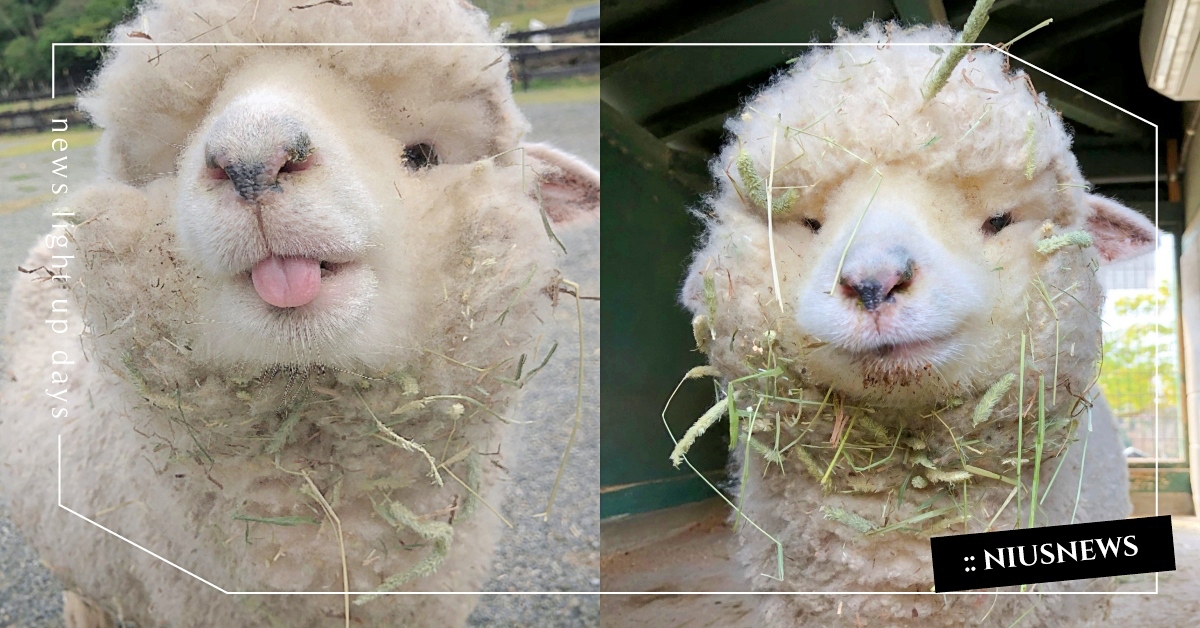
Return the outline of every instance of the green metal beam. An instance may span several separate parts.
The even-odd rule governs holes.
[[[602,277],[605,305],[601,310],[601,343],[605,353],[601,365],[601,459],[602,511],[605,517],[631,511],[668,507],[704,498],[712,494],[689,469],[675,469],[668,460],[673,445],[662,422],[663,405],[688,369],[704,362],[704,356],[695,351],[689,315],[676,300],[700,225],[687,211],[701,202],[699,190],[711,185],[702,159],[676,154],[606,101],[601,104],[601,185],[605,192],[601,235]],[[713,383],[691,380],[683,385],[666,415],[673,431],[680,435],[713,403]],[[718,429],[698,440],[689,452],[689,460],[704,473],[723,470],[728,452]]]
[[[1153,128],[1108,104],[1078,90],[1038,70],[1026,67],[1027,71],[1030,75],[1036,88],[1045,94],[1051,106],[1061,112],[1063,116],[1102,132],[1133,140],[1153,134]]]
[[[604,136],[608,142],[617,147],[630,159],[635,161],[646,171],[670,180],[695,193],[703,192],[710,188],[712,183],[707,167],[705,158],[671,149],[665,143],[608,103],[601,100],[601,116],[604,126]]]
[[[897,16],[906,24],[948,24],[946,9],[942,0],[894,0],[893,3],[895,7]]]

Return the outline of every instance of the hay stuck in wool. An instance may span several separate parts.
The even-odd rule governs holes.
[[[698,211],[706,226],[680,300],[693,314],[693,334],[710,363],[687,374],[716,379],[717,401],[677,442],[670,459],[679,466],[698,433],[729,420],[733,477],[740,478],[733,518],[742,529],[739,555],[750,574],[780,574],[752,581],[763,591],[931,591],[928,538],[935,535],[1091,521],[1127,514],[1126,473],[1111,416],[1094,386],[1101,355],[1099,308],[1104,294],[1094,274],[1098,264],[1139,254],[1154,244],[1157,232],[1146,219],[1110,200],[1088,194],[1061,119],[997,51],[976,47],[956,62],[948,51],[958,35],[946,28],[870,23],[860,32],[841,32],[837,41],[857,46],[815,49],[792,63],[725,125],[732,138],[710,168],[719,187]],[[929,625],[957,625],[978,619],[962,596],[937,600],[899,596],[845,596],[851,615],[891,624],[916,613]],[[1019,597],[999,600],[989,617],[1006,623],[1031,615],[1043,623],[1104,613],[1105,604],[1046,597],[1033,610]],[[847,610],[819,596],[784,596],[764,602],[759,617],[768,624],[833,621]],[[1038,591],[1105,590],[1109,580],[1040,585]],[[788,195],[787,212],[769,211],[782,194]],[[947,76],[934,91],[925,78]]]
[[[69,271],[18,283],[8,318],[4,396],[26,420],[3,422],[1,474],[16,522],[67,589],[138,625],[238,625],[463,624],[473,605],[471,596],[384,596],[390,592],[479,591],[502,525],[502,477],[513,446],[514,406],[523,387],[546,365],[559,347],[542,344],[547,316],[561,288],[561,245],[554,233],[598,218],[600,181],[595,170],[553,147],[521,142],[529,126],[511,98],[506,54],[481,11],[465,3],[341,4],[306,10],[214,0],[149,2],[111,37],[117,43],[151,37],[158,47],[117,47],[80,102],[104,132],[97,153],[104,175],[89,187],[77,181],[60,211],[72,218],[33,252],[28,268],[55,268],[53,255],[71,255]],[[199,581],[71,517],[54,503],[55,433],[62,436],[62,503],[204,579]],[[47,305],[70,302],[69,334],[60,335],[43,323]],[[483,42],[483,46],[366,47],[337,44],[369,41],[426,43]],[[46,411],[42,391],[51,380],[69,386],[54,414]],[[332,595],[229,597],[211,587],[232,591],[324,592]],[[119,517],[116,504],[148,504],[145,515]],[[219,46],[259,42],[330,42],[311,46]],[[201,47],[171,46],[184,41],[215,44]],[[55,350],[71,359],[48,363]]]

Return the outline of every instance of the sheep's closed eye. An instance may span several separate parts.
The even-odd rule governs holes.
[[[807,227],[814,233],[819,232],[822,226],[821,222],[815,219],[809,218],[805,218],[802,223]]]
[[[419,143],[405,147],[404,158],[407,166],[411,169],[415,170],[438,165],[439,159],[436,149],[433,145],[426,143]]]
[[[983,232],[988,235],[994,235],[1009,225],[1013,222],[1013,217],[1011,212],[1007,212],[1002,214],[996,215],[991,217],[985,221],[982,227]]]

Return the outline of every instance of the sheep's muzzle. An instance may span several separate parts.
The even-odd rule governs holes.
[[[869,312],[875,312],[883,303],[895,301],[895,293],[905,290],[911,283],[915,273],[915,264],[910,258],[898,268],[875,268],[875,272],[853,279],[848,278],[844,275],[838,280],[847,296],[856,299]]]

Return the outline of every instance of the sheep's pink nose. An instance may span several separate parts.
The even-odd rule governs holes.
[[[263,111],[262,104],[233,103],[214,122],[205,139],[204,156],[208,177],[215,179],[228,179],[241,197],[248,201],[257,201],[269,191],[281,191],[279,181],[281,173],[297,172],[311,167],[314,147],[303,123],[290,114]]]
[[[845,296],[856,299],[868,312],[875,312],[882,304],[894,301],[896,293],[901,292],[911,286],[915,273],[915,264],[909,258],[902,266],[876,269],[872,272],[857,273],[852,278],[844,274],[839,280]]]

